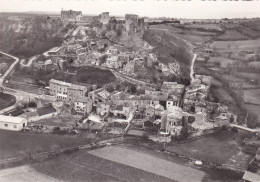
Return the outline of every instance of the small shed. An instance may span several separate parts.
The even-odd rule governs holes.
[[[20,117],[16,117],[10,116],[0,115],[0,129],[16,131],[20,131],[25,127],[27,126],[27,119],[25,118]]]

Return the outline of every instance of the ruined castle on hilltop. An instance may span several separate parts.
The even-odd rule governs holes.
[[[61,10],[61,20],[64,21],[80,21],[82,17],[82,13],[81,11],[65,10]]]
[[[126,32],[129,32],[127,33],[132,34],[138,31],[140,31],[144,30],[144,20],[143,18],[139,18],[138,15],[132,14],[126,14],[125,17],[125,26]]]
[[[111,20],[112,19],[115,19],[118,24],[122,24],[124,26],[125,30],[125,31],[128,35],[132,35],[137,32],[145,29],[145,25],[144,20],[143,18],[139,18],[138,15],[132,14],[126,14],[124,19],[116,18],[112,17],[112,18],[109,17],[109,12],[103,12],[100,16],[100,21],[103,25],[107,25]]]

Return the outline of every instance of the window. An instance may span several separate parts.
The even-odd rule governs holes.
[[[14,128],[17,128],[17,125],[14,125]]]
[[[8,124],[5,124],[5,127],[8,127]]]

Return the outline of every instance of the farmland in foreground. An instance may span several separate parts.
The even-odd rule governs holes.
[[[195,166],[191,163],[184,162],[186,165],[177,165],[174,161],[173,156],[153,150],[148,150],[142,147],[125,145],[117,147],[107,147],[89,151],[80,151],[70,154],[64,154],[55,159],[39,163],[32,167],[40,173],[41,173],[59,180],[72,181],[154,181],[158,182],[163,181],[165,182],[176,181],[162,176],[168,173],[175,178],[179,177],[183,177],[181,181],[187,181],[188,178],[193,182],[198,181],[197,179],[203,175],[203,179],[199,180],[205,182],[217,182],[221,181],[226,182],[240,182],[241,176],[228,171],[212,169]],[[183,169],[189,169],[195,176],[190,177],[185,176],[186,170],[180,170]],[[163,170],[163,172],[157,175],[146,170],[157,170],[156,174]],[[107,150],[114,151],[111,153],[107,153]],[[167,165],[172,165],[172,167],[167,167]],[[109,160],[105,159],[109,156]],[[191,168],[192,165],[195,168]],[[139,168],[142,166],[143,169]]]
[[[39,172],[52,177],[60,180],[71,181],[99,181],[97,182],[104,181],[146,181],[169,182],[174,182],[176,181],[165,177],[144,171],[144,170],[139,169],[118,163],[102,158],[90,154],[86,151],[80,151],[75,153],[67,155],[62,155],[56,159],[40,163],[33,166],[33,168]],[[117,157],[122,157],[122,153]],[[163,167],[162,165],[157,167]]]
[[[30,166],[26,165],[27,166],[23,166],[0,170],[0,176],[1,182],[21,181],[32,182],[38,181],[39,182],[44,182],[49,181],[54,182],[58,182],[60,181],[56,179],[38,172]]]
[[[71,147],[89,143],[90,139],[83,138],[75,136],[54,135],[52,134],[38,134],[30,133],[14,132],[10,131],[0,130],[0,160],[17,157],[21,157],[28,154],[29,153],[36,153],[50,151],[55,150],[61,148]]]

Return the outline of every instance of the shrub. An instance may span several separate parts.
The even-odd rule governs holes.
[[[60,127],[54,127],[53,130],[53,132],[59,132],[60,131]]]
[[[231,128],[231,131],[237,133],[238,131],[238,129],[236,128]]]

